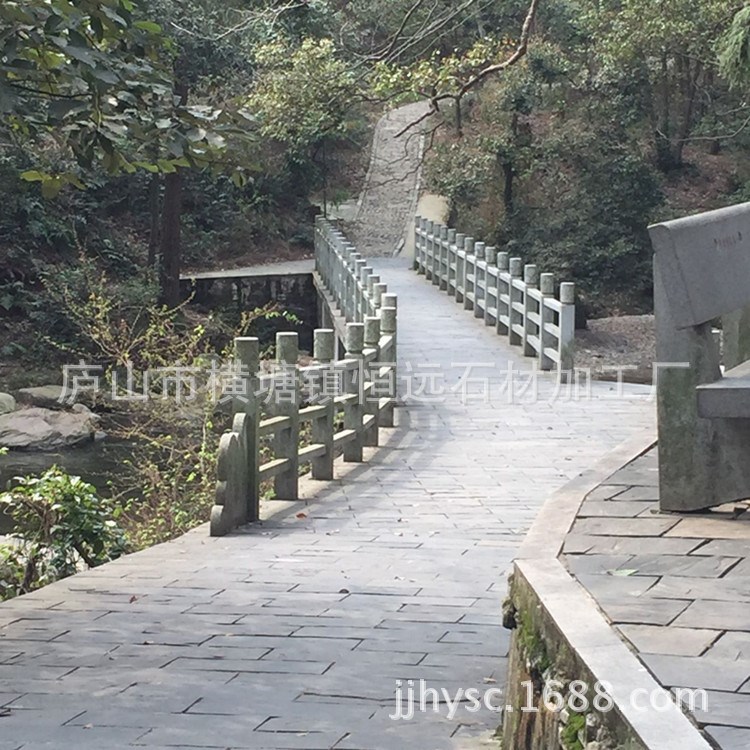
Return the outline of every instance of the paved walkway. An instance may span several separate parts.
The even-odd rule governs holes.
[[[359,251],[366,257],[384,256],[391,257],[400,249],[408,226],[413,222],[417,204],[416,198],[421,169],[422,151],[422,127],[415,127],[398,138],[398,134],[425,114],[429,108],[426,101],[401,106],[390,111],[382,117],[376,128],[372,148],[371,162],[355,219],[347,228],[348,235]]]
[[[653,450],[614,474],[586,498],[566,540],[564,560],[579,582],[587,588],[603,612],[631,644],[636,654],[665,688],[679,690],[704,690],[706,694],[683,695],[695,721],[721,750],[747,750],[750,746],[750,521],[747,502],[729,504],[703,512],[680,515],[659,513],[657,453]]]
[[[643,399],[644,387],[630,387],[627,397],[615,398],[612,384],[595,384],[592,400],[549,402],[554,386],[548,375],[540,378],[538,400],[519,393],[512,405],[502,389],[508,366],[528,367],[492,332],[397,261],[380,261],[376,267],[399,297],[402,373],[440,368],[448,385],[459,388],[433,404],[411,401],[397,412],[398,427],[368,464],[350,467],[343,481],[309,486],[314,494],[302,517],[297,504],[262,524],[223,540],[210,539],[204,527],[177,541],[138,554],[0,606],[0,750],[63,748],[110,750],[135,747],[385,750],[402,747],[430,750],[481,746],[501,721],[491,711],[469,712],[465,703],[450,720],[443,699],[440,713],[418,714],[412,722],[393,722],[395,680],[427,680],[427,686],[445,690],[502,688],[508,635],[500,625],[506,573],[518,543],[546,496],[649,421],[654,407]],[[451,363],[491,364],[471,377],[490,376],[492,398],[463,403],[461,380],[466,368]],[[421,374],[411,386],[425,385]]]

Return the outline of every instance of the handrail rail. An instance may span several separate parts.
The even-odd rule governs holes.
[[[489,326],[494,326],[498,335],[506,336],[511,345],[522,347],[525,356],[537,358],[540,370],[556,369],[564,373],[572,372],[574,365],[575,325],[575,284],[567,282],[559,284],[559,299],[555,295],[556,284],[553,273],[540,273],[534,264],[523,265],[521,258],[516,258],[445,226],[418,216],[416,220],[415,241],[415,270],[461,304]]]
[[[316,280],[320,291],[344,321],[344,358],[337,359],[337,332],[329,327],[314,330],[313,365],[299,367],[298,333],[281,331],[276,338],[276,361],[270,372],[261,373],[259,339],[250,337],[235,338],[235,356],[240,382],[232,388],[234,419],[231,429],[221,437],[218,457],[216,501],[211,514],[210,535],[222,536],[239,526],[260,518],[261,481],[273,480],[276,499],[298,500],[300,464],[310,462],[312,479],[329,480],[334,477],[334,460],[340,453],[346,462],[362,462],[363,448],[379,445],[379,427],[392,427],[397,375],[397,299],[342,234],[325,219],[317,219],[315,229]],[[261,437],[268,440],[271,455],[262,463]],[[309,425],[309,440],[301,440],[301,426]]]

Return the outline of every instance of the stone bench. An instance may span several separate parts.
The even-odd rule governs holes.
[[[657,390],[659,429],[660,487],[661,508],[674,511],[698,510],[750,497],[750,203],[651,226],[649,230],[654,250],[654,287],[659,371]],[[721,320],[721,339],[714,334],[715,321]]]

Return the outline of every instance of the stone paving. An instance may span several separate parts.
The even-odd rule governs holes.
[[[360,199],[355,219],[347,227],[347,234],[360,253],[369,258],[379,256],[392,257],[401,248],[408,225],[412,225],[417,206],[416,196],[419,188],[422,154],[423,128],[417,126],[398,138],[398,134],[411,124],[417,122],[429,109],[427,102],[418,102],[401,106],[386,113],[377,124],[373,140],[371,160],[365,186]]]
[[[308,503],[267,507],[268,520],[224,539],[210,539],[205,526],[174,542],[139,553],[0,606],[0,750],[159,748],[195,748],[387,750],[398,746],[426,750],[487,746],[501,716],[487,709],[472,714],[464,706],[449,720],[444,700],[439,713],[418,713],[412,721],[392,721],[396,680],[426,680],[429,688],[502,688],[508,635],[500,625],[506,572],[526,529],[548,495],[654,419],[649,388],[629,385],[621,395],[613,384],[595,383],[589,400],[554,399],[553,376],[539,376],[537,399],[519,375],[513,404],[505,387],[508,365],[527,372],[529,366],[488,329],[395,260],[374,264],[400,300],[399,342],[405,402],[397,411],[397,427],[366,464],[350,465],[336,482],[304,485]],[[667,597],[643,623],[663,623],[681,615],[705,630],[715,630],[721,607],[710,613]],[[414,397],[428,372],[441,372],[452,391],[429,402]],[[649,532],[682,552],[693,543],[665,532],[677,522],[644,516]],[[716,689],[737,690],[746,678],[735,671],[722,674]],[[492,398],[462,394],[477,389],[476,377],[488,377]],[[586,537],[596,538],[601,518],[584,519]],[[729,549],[717,551],[719,570],[739,556]],[[628,556],[658,551],[629,547],[621,553]],[[467,377],[466,364],[485,365]],[[642,577],[616,579],[633,586]],[[730,639],[725,646],[746,647]]]
[[[637,653],[642,662],[665,688],[705,689],[705,705],[698,701],[693,717],[720,750],[747,750],[750,746],[750,516],[747,503],[732,504],[701,513],[663,514],[659,512],[658,463],[655,448],[618,472],[586,498],[565,543],[564,557],[566,564]]]

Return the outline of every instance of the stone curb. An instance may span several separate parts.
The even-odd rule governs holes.
[[[603,483],[618,470],[648,451],[656,441],[655,429],[650,428],[631,439],[607,456],[594,467],[551,496],[544,505],[522,545],[514,565],[514,573],[532,589],[544,611],[594,680],[611,686],[615,712],[628,726],[645,747],[654,750],[710,750],[710,746],[690,720],[671,700],[670,694],[651,675],[618,635],[598,608],[594,599],[571,575],[558,559],[566,537],[587,494]],[[670,703],[664,711],[637,709],[632,704],[633,691],[643,691],[660,697],[659,706],[670,696]]]

